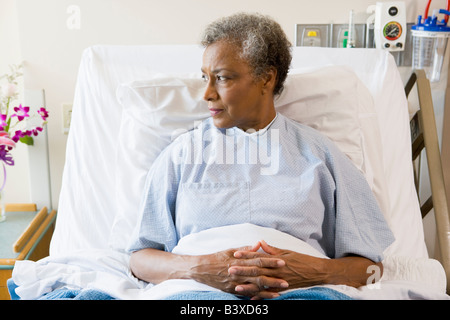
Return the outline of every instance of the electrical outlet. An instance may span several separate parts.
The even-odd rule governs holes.
[[[63,104],[62,105],[62,114],[63,118],[62,120],[63,128],[63,132],[64,134],[68,134],[70,126],[72,113],[72,106],[74,105],[67,103]]]

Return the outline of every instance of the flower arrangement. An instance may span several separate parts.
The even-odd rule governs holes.
[[[12,107],[12,104],[19,96],[17,79],[23,75],[21,71],[22,66],[10,65],[11,74],[6,74],[0,77],[0,80],[6,79],[5,83],[0,86],[0,160],[4,168],[4,179],[3,183],[0,187],[0,191],[3,190],[6,180],[6,173],[5,164],[10,166],[14,165],[14,160],[10,152],[16,145],[19,142],[29,145],[34,145],[33,136],[37,136],[43,129],[47,121],[49,114],[45,108],[40,108],[35,115],[29,115],[30,107],[20,105]],[[42,121],[41,125],[30,128],[27,128],[27,120],[35,117],[40,117]]]

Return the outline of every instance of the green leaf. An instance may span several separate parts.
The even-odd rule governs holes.
[[[32,137],[28,136],[21,137],[19,141],[25,144],[30,146],[34,145],[34,141]]]

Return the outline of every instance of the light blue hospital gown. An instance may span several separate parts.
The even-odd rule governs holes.
[[[141,214],[129,247],[130,252],[150,247],[170,251],[174,248],[181,237],[210,228],[234,224],[249,223],[277,229],[303,240],[331,258],[337,258],[352,254],[363,256],[377,262],[381,261],[384,249],[393,242],[394,238],[364,177],[345,155],[329,140],[315,130],[278,114],[274,121],[265,129],[253,133],[245,132],[237,128],[219,129],[214,126],[211,118],[204,121],[195,129],[179,137],[161,153],[148,173],[144,200],[141,206]]]

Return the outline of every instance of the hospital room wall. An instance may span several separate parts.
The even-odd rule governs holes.
[[[18,64],[21,60],[21,56],[19,38],[19,34],[16,5],[14,1],[6,0],[0,0],[0,76],[10,71],[9,64]],[[28,201],[29,195],[29,170],[27,152],[27,146],[19,144],[14,151],[15,166],[7,167],[7,177],[8,183],[6,188],[11,188],[10,192],[5,190],[5,195],[9,195],[13,202],[19,202]],[[19,85],[23,88],[23,81],[19,81]],[[3,178],[3,175],[0,175],[0,182]],[[23,99],[23,93],[19,97]]]
[[[199,35],[206,24],[218,17],[240,11],[256,11],[270,15],[280,22],[293,44],[295,23],[348,23],[350,9],[355,10],[355,23],[364,23],[368,15],[365,9],[377,1],[365,0],[317,0],[313,1],[299,0],[230,0],[226,1],[210,0],[34,0],[0,0],[0,74],[6,73],[9,64],[24,62],[25,68],[24,86],[21,86],[22,98],[24,90],[45,89],[47,106],[50,112],[48,128],[50,170],[53,208],[57,209],[59,192],[61,184],[67,138],[62,129],[62,104],[72,102],[79,63],[83,50],[91,45],[104,44],[138,45],[149,44],[192,44],[198,42]],[[16,165],[8,169],[8,180],[6,190],[6,202],[31,202],[29,177],[31,170],[40,170],[28,164],[27,147],[20,145],[14,152]],[[406,0],[408,22],[415,22],[418,15],[423,13],[427,0]],[[444,1],[432,1],[432,9],[444,7]],[[437,122],[442,123],[442,113],[439,110]],[[438,95],[443,96],[442,89]]]

